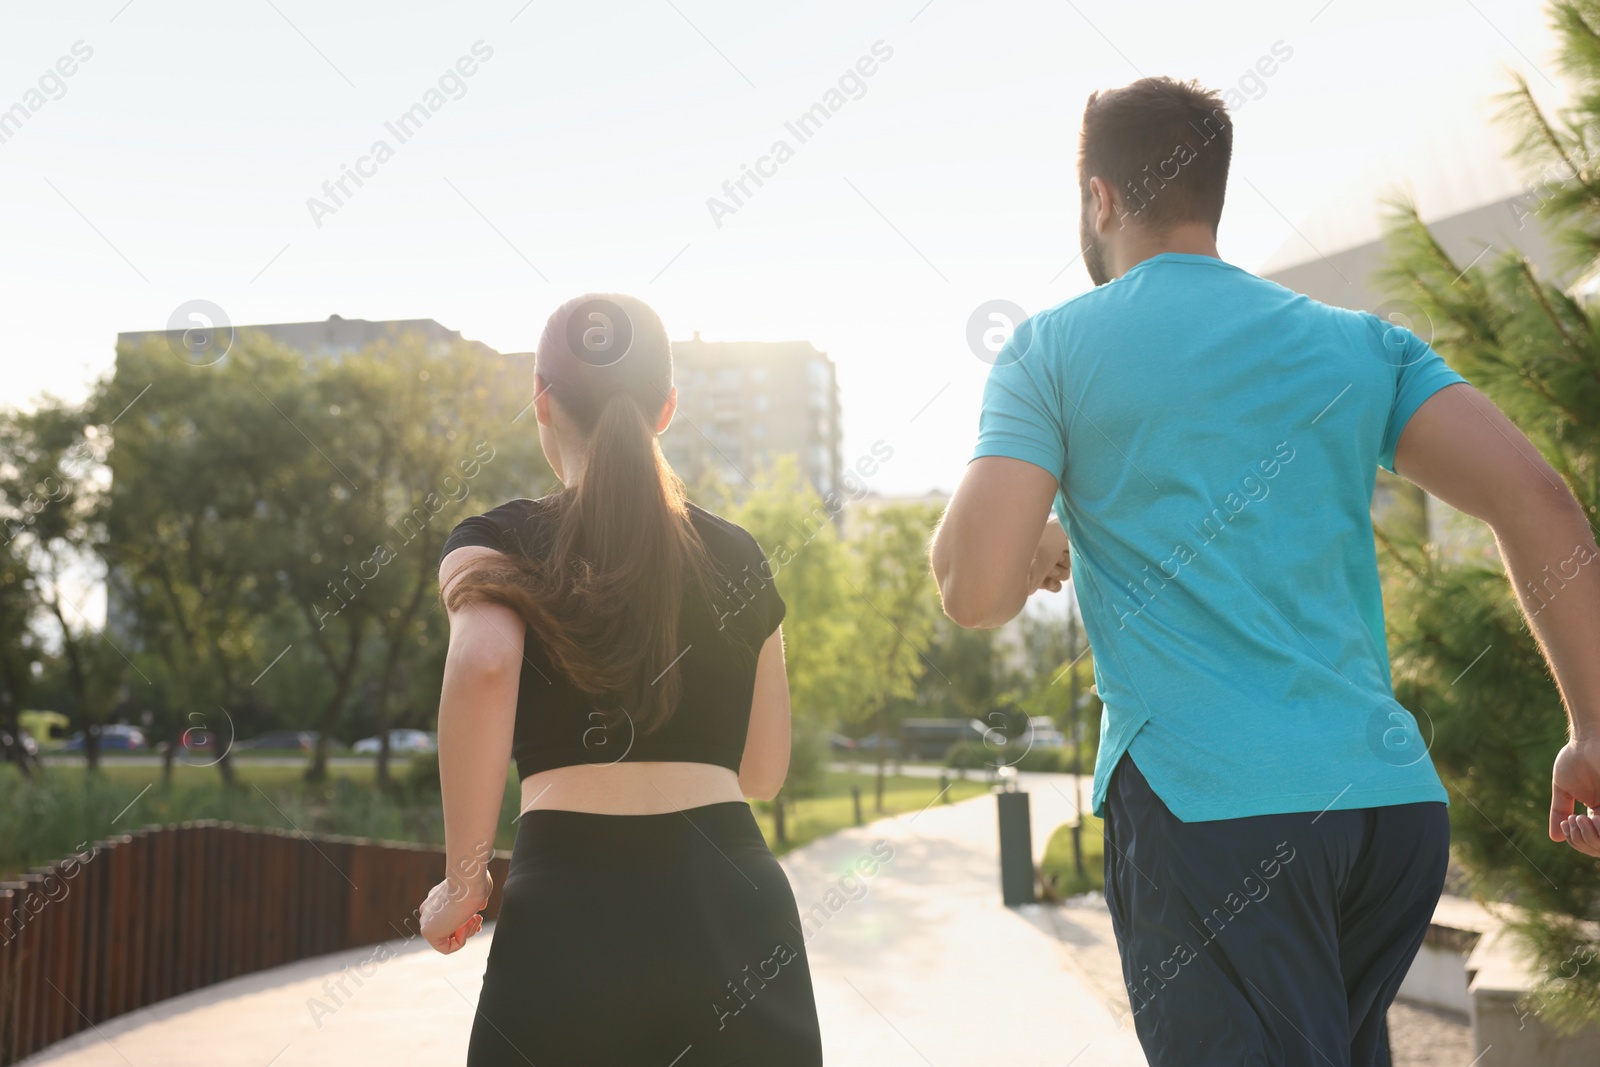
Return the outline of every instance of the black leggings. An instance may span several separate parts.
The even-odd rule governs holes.
[[[468,1066],[656,1067],[817,1067],[822,1061],[816,1009],[796,905],[787,877],[770,852],[746,802],[725,802],[657,815],[607,815],[539,808],[521,816],[469,1048]]]

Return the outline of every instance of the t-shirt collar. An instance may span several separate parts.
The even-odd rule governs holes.
[[[1176,252],[1169,251],[1156,254],[1140,261],[1123,274],[1121,278],[1126,278],[1150,264],[1158,262],[1193,263],[1215,265],[1232,266],[1218,257],[1208,255]]]

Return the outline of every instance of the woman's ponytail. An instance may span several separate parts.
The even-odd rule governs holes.
[[[708,603],[716,582],[712,562],[691,521],[683,483],[666,461],[657,442],[655,424],[671,390],[670,353],[659,321],[642,302],[615,296],[578,298],[552,316],[539,351],[540,375],[551,373],[553,398],[578,420],[584,432],[579,478],[555,497],[555,531],[534,554],[470,566],[443,598],[449,609],[473,600],[496,601],[517,610],[554,665],[603,710],[625,712],[640,737],[658,728],[672,715],[681,694],[680,614],[687,595]],[[604,301],[612,309],[629,300],[631,351],[616,363],[599,366],[562,359],[572,348],[560,344],[568,318],[585,306]],[[650,337],[640,337],[644,324],[653,325]]]

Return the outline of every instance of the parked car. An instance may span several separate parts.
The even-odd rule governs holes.
[[[1049,717],[1038,716],[1030,719],[1030,748],[1064,748],[1067,744],[1067,739],[1063,732],[1056,727],[1053,721]]]
[[[147,743],[145,734],[139,728],[120,724],[108,724],[100,727],[99,747],[101,751],[135,750],[145,748]],[[82,751],[85,746],[84,732],[80,731],[75,733],[68,739],[63,747],[68,751]]]
[[[314,752],[319,734],[313,731],[279,731],[263,734],[256,738],[241,743],[236,747],[255,751],[283,751],[309,753]]]
[[[837,733],[830,733],[828,740],[829,749],[836,752],[852,752],[858,748],[856,740]]]
[[[180,746],[186,751],[208,753],[216,751],[217,747],[221,743],[215,731],[203,728],[191,728],[183,731],[179,739]]]
[[[29,735],[46,748],[57,745],[65,740],[71,734],[70,721],[67,716],[59,712],[42,710],[25,710],[19,713],[19,724],[23,733]]]
[[[901,738],[901,750],[908,759],[939,760],[944,758],[954,744],[963,741],[982,743],[986,737],[985,724],[974,718],[911,718],[903,721],[900,728]],[[862,738],[862,747],[867,747],[867,738]]]
[[[388,733],[390,751],[397,753],[420,753],[437,751],[437,736],[424,731],[412,729],[392,729]],[[375,736],[358,740],[351,749],[358,754],[377,754],[380,749],[380,739]]]

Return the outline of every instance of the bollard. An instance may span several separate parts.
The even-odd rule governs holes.
[[[949,803],[948,792],[950,785],[947,773],[941,772],[939,779],[940,789],[940,796],[944,803]]]
[[[1033,863],[1029,793],[1017,790],[1005,790],[996,793],[999,827],[1000,862],[1003,903],[1009,907],[1035,902],[1035,873]]]
[[[852,785],[852,794],[854,814],[854,824],[857,826],[863,826],[863,817],[861,799],[861,794],[859,785]]]

